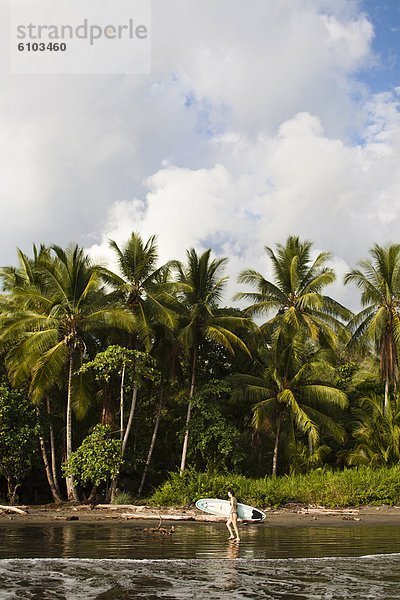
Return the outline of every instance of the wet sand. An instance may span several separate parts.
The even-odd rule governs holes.
[[[151,527],[157,526],[161,514],[163,527],[181,521],[216,522],[224,522],[225,519],[205,514],[193,507],[165,507],[122,505],[106,505],[64,504],[60,506],[53,505],[35,506],[18,506],[27,513],[19,514],[0,510],[0,526],[10,524],[10,522],[43,524],[64,521],[91,523],[103,523],[109,521],[124,523],[131,520],[148,522]],[[290,505],[277,509],[263,509],[267,515],[264,525],[296,527],[301,526],[340,526],[364,524],[400,525],[400,507],[378,506],[352,507],[341,509],[326,509],[322,507],[295,505]]]

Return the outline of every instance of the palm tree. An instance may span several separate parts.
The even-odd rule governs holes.
[[[123,307],[111,303],[101,286],[100,272],[79,247],[74,245],[65,251],[58,246],[51,246],[52,258],[39,263],[35,272],[36,281],[30,285],[13,289],[10,295],[9,308],[1,317],[2,332],[0,338],[4,343],[12,342],[13,346],[6,356],[6,364],[16,384],[30,377],[30,394],[33,402],[39,402],[61,381],[67,370],[66,443],[66,460],[70,458],[72,450],[72,407],[76,410],[91,402],[82,377],[73,375],[81,365],[84,356],[93,356],[98,346],[99,335],[102,331],[113,328],[133,332],[135,327],[133,315]],[[72,478],[67,476],[68,499],[78,499]]]
[[[153,329],[155,325],[160,324],[172,329],[177,321],[174,312],[169,305],[176,303],[170,293],[174,288],[174,284],[170,281],[168,264],[157,268],[158,254],[155,236],[150,237],[145,244],[139,233],[132,233],[130,238],[121,249],[114,240],[110,240],[110,246],[116,254],[120,275],[107,269],[102,269],[102,277],[114,290],[117,298],[121,300],[134,314],[136,321],[135,339],[131,343],[138,349],[150,350],[153,340]]]
[[[353,411],[354,420],[352,424],[352,434],[356,444],[353,450],[346,453],[346,459],[349,465],[369,465],[376,467],[398,463],[400,459],[400,400],[396,395],[384,410],[381,396],[374,394],[370,394],[359,399]]]
[[[336,388],[334,381],[335,372],[322,351],[315,352],[312,344],[306,342],[303,335],[278,348],[274,346],[267,348],[257,367],[256,375],[240,374],[233,376],[234,383],[242,389],[246,397],[254,403],[252,425],[256,431],[265,431],[274,437],[274,446],[272,466],[272,475],[276,477],[281,436],[284,428],[288,428],[294,438],[296,430],[310,439],[315,446],[318,442],[322,428],[331,435],[342,442],[344,438],[344,429],[332,418],[337,408],[344,409],[347,405],[347,398],[345,393]]]
[[[249,355],[249,350],[244,342],[235,332],[241,329],[250,327],[249,320],[241,317],[233,316],[227,316],[219,307],[227,278],[220,276],[221,269],[226,263],[227,259],[223,258],[210,260],[211,250],[209,249],[199,256],[193,248],[187,251],[187,264],[175,263],[178,275],[178,281],[184,286],[178,295],[182,306],[180,338],[189,361],[190,377],[189,397],[180,468],[181,474],[185,470],[189,436],[189,426],[191,418],[192,402],[196,385],[196,368],[203,341],[208,340],[225,348],[233,354],[236,347]]]
[[[131,236],[121,249],[115,241],[110,240],[110,247],[115,253],[118,265],[119,273],[103,268],[102,275],[105,282],[112,287],[116,298],[130,310],[135,319],[136,325],[135,334],[129,336],[127,343],[128,347],[150,352],[155,340],[155,328],[162,327],[166,330],[172,330],[176,324],[176,315],[174,311],[176,300],[170,293],[176,289],[176,284],[170,281],[170,268],[168,264],[158,267],[158,250],[155,236],[151,236],[145,243],[139,233],[132,232]],[[137,402],[138,388],[136,382],[133,386],[129,422],[126,430],[129,434]],[[114,480],[111,487],[111,495],[113,497],[118,480]]]
[[[4,310],[10,310],[11,299],[10,294],[19,290],[41,285],[40,278],[38,274],[38,267],[42,262],[50,260],[50,249],[43,245],[38,248],[33,244],[33,259],[30,258],[18,248],[17,253],[19,266],[3,267],[0,270],[0,276],[2,279],[3,289],[8,292],[7,298],[3,298],[2,306]],[[46,475],[53,498],[56,503],[61,503],[62,499],[58,484],[57,472],[55,454],[55,447],[54,432],[51,420],[49,423],[51,466],[48,458],[44,436],[39,423],[39,441]],[[47,412],[49,417],[51,413],[50,402],[49,398],[46,398]],[[39,421],[39,408],[36,409],[38,419]]]
[[[319,253],[315,259],[311,260],[312,241],[301,242],[298,237],[290,236],[285,245],[278,244],[275,252],[269,247],[264,247],[272,263],[274,280],[267,279],[260,273],[251,269],[244,270],[239,277],[239,282],[252,285],[256,290],[255,292],[243,292],[236,295],[237,300],[247,300],[253,302],[245,311],[252,316],[267,315],[267,322],[259,328],[266,333],[275,332],[276,335],[286,335],[293,336],[302,331],[306,331],[313,341],[323,341],[333,348],[337,345],[337,333],[344,333],[344,327],[339,318],[348,320],[351,314],[347,309],[328,296],[322,294],[323,289],[335,280],[334,271],[326,265],[331,255],[327,252]]]
[[[375,244],[369,252],[371,259],[366,259],[359,262],[359,269],[354,269],[345,276],[345,284],[354,283],[361,291],[361,301],[364,308],[350,320],[349,326],[353,332],[351,343],[361,340],[372,343],[379,356],[381,377],[385,385],[384,404],[385,411],[389,406],[389,384],[397,385],[399,374],[399,365],[398,354],[400,339],[400,320],[399,316],[400,298],[400,244],[393,244],[382,246]]]

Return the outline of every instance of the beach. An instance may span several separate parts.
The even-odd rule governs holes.
[[[150,526],[159,523],[161,515],[162,525],[183,522],[207,522],[211,523],[225,522],[224,518],[214,516],[203,513],[193,507],[158,507],[143,505],[109,505],[65,504],[60,506],[54,505],[23,505],[16,507],[24,511],[24,515],[0,509],[0,526],[8,525],[12,522],[24,523],[49,524],[59,521],[69,521],[73,523],[90,523],[119,522],[124,523],[131,520],[150,522]],[[313,506],[305,506],[296,504],[274,509],[263,508],[266,513],[266,520],[257,526],[285,526],[289,527],[308,526],[353,526],[358,523],[376,525],[400,525],[400,507],[391,507],[386,505],[376,506],[352,507],[341,509],[335,509]]]

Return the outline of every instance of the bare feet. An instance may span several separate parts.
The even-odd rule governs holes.
[[[230,540],[235,540],[234,536],[231,536],[227,539]]]

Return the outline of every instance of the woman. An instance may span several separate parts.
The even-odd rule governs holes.
[[[240,541],[240,538],[237,523],[237,500],[233,489],[228,489],[228,496],[230,501],[231,507],[228,519],[226,525],[230,534],[229,540],[234,540],[238,542]],[[236,539],[232,530],[232,525],[236,535]]]

